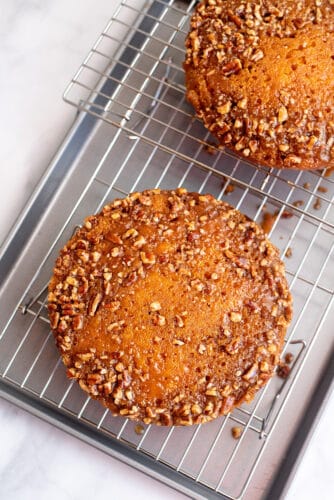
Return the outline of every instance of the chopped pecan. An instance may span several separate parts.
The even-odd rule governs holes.
[[[234,74],[237,74],[242,68],[242,64],[240,60],[240,59],[235,58],[226,64],[222,67],[222,71],[225,76],[230,76]]]

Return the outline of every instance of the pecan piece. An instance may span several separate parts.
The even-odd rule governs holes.
[[[90,316],[94,316],[100,303],[102,299],[102,295],[101,293],[97,293],[91,302],[88,312]]]
[[[79,330],[83,328],[83,326],[84,320],[83,315],[74,316],[74,317],[72,321],[72,326],[74,330]]]
[[[239,73],[239,72],[242,68],[242,64],[240,60],[241,59],[234,59],[230,61],[222,67],[222,71],[225,76],[231,76],[231,75]]]

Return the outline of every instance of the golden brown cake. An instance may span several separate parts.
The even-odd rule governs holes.
[[[152,190],[134,194],[105,206],[101,213],[87,218],[84,224],[60,252],[49,287],[49,311],[51,326],[69,377],[74,378],[91,397],[99,400],[115,414],[162,425],[186,425],[205,422],[230,411],[244,401],[250,401],[272,375],[278,362],[286,330],[291,317],[291,298],[278,251],[268,240],[260,227],[229,205],[208,195],[189,193],[184,189],[173,191]]]
[[[221,144],[251,161],[272,167],[284,168],[315,169],[334,166],[334,0],[260,0],[256,1],[230,0],[207,0],[199,3],[191,20],[190,30],[186,43],[187,51],[184,66],[186,76],[187,98],[194,107],[198,116]]]

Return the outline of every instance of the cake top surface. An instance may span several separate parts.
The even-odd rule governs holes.
[[[205,124],[222,143],[250,159],[266,165],[289,168],[317,168],[334,165],[334,58],[334,0],[271,1],[207,0],[199,4],[191,20],[190,32],[186,41],[187,50],[185,66],[189,101],[193,104],[199,117],[203,119]]]
[[[60,253],[49,287],[49,308],[51,324],[57,343],[70,376],[77,379],[83,389],[109,407],[114,413],[161,424],[188,424],[204,422],[229,411],[244,400],[251,400],[254,394],[270,377],[278,360],[287,326],[291,316],[291,298],[278,252],[258,226],[229,205],[208,195],[189,193],[184,189],[173,191],[152,190],[134,194],[105,206],[100,214],[89,217]]]

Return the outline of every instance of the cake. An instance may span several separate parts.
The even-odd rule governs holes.
[[[291,318],[291,297],[278,251],[270,242],[260,227],[228,204],[209,195],[188,192],[180,188],[173,191],[153,190],[135,193],[106,205],[99,214],[88,217],[60,252],[49,284],[48,305],[51,328],[69,377],[77,380],[81,388],[108,408],[113,414],[160,425],[188,425],[202,423],[229,412],[243,403],[251,401],[258,390],[271,378],[278,363],[286,331]]]
[[[279,168],[317,169],[334,165],[334,2],[330,0],[264,0],[256,1],[234,0],[206,0],[199,3],[191,19],[190,29],[186,42],[186,59],[184,65],[188,100],[194,107],[197,115],[216,138],[219,144],[253,163]]]

